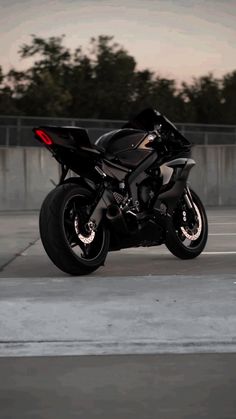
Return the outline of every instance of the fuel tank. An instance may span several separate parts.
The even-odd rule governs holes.
[[[116,162],[127,167],[133,168],[140,164],[153,150],[149,145],[148,134],[142,130],[130,129],[119,129],[108,133],[103,135],[95,142],[96,148],[104,153],[106,158],[111,161]]]

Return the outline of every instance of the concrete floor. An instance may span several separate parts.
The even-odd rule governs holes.
[[[177,419],[202,418],[227,419],[236,417],[235,393],[236,387],[236,212],[234,208],[208,209],[210,235],[206,249],[200,257],[192,261],[180,261],[173,256],[163,247],[144,249],[133,249],[111,253],[108,257],[105,266],[89,276],[76,278],[67,276],[53,265],[46,255],[38,238],[38,215],[33,213],[0,214],[1,243],[0,251],[0,375],[5,378],[0,381],[0,418],[83,418],[144,418]]]
[[[39,358],[12,358],[0,359],[1,378],[0,383],[0,419],[22,418],[27,419],[148,419],[235,419],[236,415],[235,381],[236,369],[236,355],[228,354],[221,355],[217,354],[172,355],[118,356]]]

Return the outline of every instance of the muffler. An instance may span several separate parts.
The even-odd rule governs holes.
[[[109,206],[106,213],[106,216],[108,220],[112,225],[112,226],[117,233],[122,234],[126,234],[129,232],[128,227],[125,220],[121,210],[117,205],[112,204],[112,205]]]

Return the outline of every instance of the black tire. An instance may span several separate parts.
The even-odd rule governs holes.
[[[191,190],[192,200],[198,211],[200,216],[201,220],[197,216],[197,220],[194,228],[197,232],[194,237],[194,229],[190,240],[184,235],[189,233],[187,232],[188,226],[181,225],[181,220],[180,211],[182,213],[183,209],[187,211],[186,207],[184,206],[185,202],[183,198],[178,202],[171,218],[168,220],[166,236],[166,245],[172,254],[179,258],[184,259],[191,259],[197,257],[203,250],[206,244],[208,236],[208,225],[206,213],[203,205],[200,199],[196,193]]]
[[[75,210],[79,220],[85,218],[85,210],[92,202],[91,192],[87,189],[71,183],[67,183],[59,186],[50,192],[43,202],[40,213],[39,222],[40,236],[45,250],[51,260],[58,268],[67,273],[73,275],[85,275],[94,271],[100,266],[104,264],[109,248],[110,237],[109,232],[103,222],[101,222],[94,236],[93,240],[90,244],[86,244],[80,239],[74,225],[75,216],[74,212]],[[76,248],[85,254],[76,254],[75,249]],[[82,240],[86,238],[82,235]]]

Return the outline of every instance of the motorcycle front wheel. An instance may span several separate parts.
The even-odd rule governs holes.
[[[49,193],[42,205],[39,220],[40,236],[45,250],[51,260],[58,268],[67,273],[73,275],[86,275],[96,270],[99,266],[103,265],[109,249],[110,236],[109,232],[102,221],[97,229],[88,222],[91,209],[92,199],[90,191],[75,184],[68,183],[59,186]]]
[[[172,215],[168,220],[167,224],[166,241],[166,245],[172,254],[181,259],[191,259],[197,257],[203,250],[206,244],[208,236],[208,223],[206,213],[203,205],[199,197],[192,189],[187,192],[192,204],[192,208],[189,208],[188,201],[185,193],[177,203]]]

